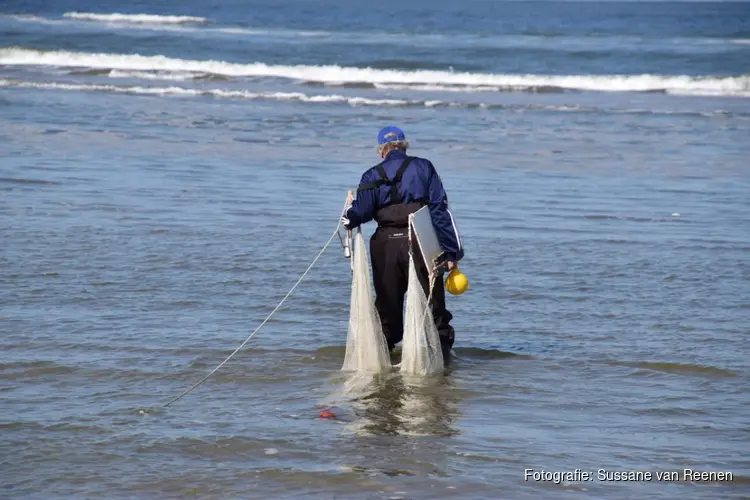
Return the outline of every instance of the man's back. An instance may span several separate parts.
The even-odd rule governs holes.
[[[375,218],[379,211],[392,204],[420,204],[429,206],[430,211],[438,239],[449,260],[458,261],[463,257],[463,249],[456,225],[448,206],[447,196],[443,188],[442,182],[432,163],[424,158],[408,155],[403,150],[397,149],[390,152],[379,165],[367,169],[362,176],[357,194],[357,201],[349,212],[352,228],[365,223]],[[396,185],[400,199],[392,200],[393,190],[388,183],[379,183],[383,172],[389,181],[393,181],[400,169],[402,173],[400,180]],[[408,165],[403,169],[404,162],[411,158]],[[377,167],[383,168],[381,173]]]
[[[428,188],[431,176],[434,174],[435,170],[431,162],[423,158],[409,155],[412,159],[408,167],[404,170],[398,187],[403,199],[395,200],[390,199],[390,187],[386,185],[381,186],[377,189],[370,192],[358,191],[358,197],[363,203],[372,202],[374,212],[390,203],[396,203],[401,202],[405,204],[422,201],[428,202]],[[407,157],[406,153],[400,150],[394,150],[380,165],[388,178],[393,180],[397,172]],[[380,173],[374,165],[361,176],[360,187],[378,181],[381,177]],[[369,200],[366,195],[374,195]]]

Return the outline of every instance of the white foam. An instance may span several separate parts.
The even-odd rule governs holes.
[[[133,71],[113,70],[107,75],[111,78],[129,78],[153,80],[182,81],[194,80],[195,79],[205,75],[201,73],[179,72],[156,73],[140,71]]]
[[[64,23],[65,21],[49,19],[34,15],[20,14],[18,15],[4,15],[0,16],[0,18],[10,19],[15,21],[22,22],[45,24],[51,25]]]
[[[442,92],[496,92],[499,88],[495,86],[482,86],[478,85],[474,86],[469,86],[463,85],[453,86],[434,84],[421,85],[395,84],[385,84],[375,83],[374,87],[378,89],[389,90],[403,90],[424,91],[431,92],[435,91]]]
[[[459,108],[507,108],[507,105],[472,102],[412,99],[379,99],[328,94],[310,95],[298,92],[254,92],[239,90],[187,88],[175,86],[163,87],[153,87],[118,85],[84,84],[45,82],[32,82],[4,79],[0,79],[0,87],[13,87],[86,92],[106,92],[137,95],[190,97],[208,96],[218,98],[257,100],[292,101],[310,103],[323,103],[342,104],[352,106],[397,107],[407,107],[411,106],[431,108],[436,107]],[[641,109],[612,109],[577,106],[528,104],[518,106],[518,108],[562,112],[599,111],[610,113],[636,113],[672,114],[676,112]],[[726,111],[718,110],[714,112],[698,113],[705,116],[727,115]]]
[[[4,15],[0,16],[0,18],[4,18],[11,19],[16,21],[29,22],[36,22],[43,23],[50,20],[39,16],[27,14],[18,14],[16,15]]]
[[[107,28],[149,30],[187,33],[196,32],[206,32],[245,36],[263,36],[293,38],[329,38],[333,36],[356,37],[361,40],[361,33],[337,32],[318,30],[301,30],[278,28],[262,28],[222,27],[213,23],[209,18],[186,16],[169,16],[138,14],[133,15],[119,14],[103,14],[71,12],[63,14],[64,19],[53,19],[32,15],[0,15],[0,19],[10,19],[21,22],[31,22],[43,24],[68,24],[80,21],[89,22],[98,22],[103,27]]]
[[[105,92],[138,95],[195,97],[208,96],[217,98],[258,100],[291,101],[310,103],[322,103],[343,104],[353,106],[397,107],[418,106],[429,108],[437,107],[468,108],[472,107],[487,108],[494,106],[486,103],[456,102],[435,100],[407,99],[380,99],[332,94],[324,94],[310,95],[298,92],[253,92],[240,90],[184,88],[179,86],[159,87],[153,87],[118,85],[59,83],[51,82],[30,82],[0,79],[0,87],[36,88],[41,89],[90,92]],[[585,109],[577,106],[529,106],[534,108],[552,111],[573,112]]]
[[[282,101],[291,101],[315,103],[341,103],[353,106],[412,106],[416,105],[431,106],[442,104],[441,101],[431,101],[392,99],[375,99],[360,97],[349,97],[335,94],[329,95],[310,95],[294,92],[253,92],[237,90],[211,89],[196,89],[173,86],[167,87],[122,86],[112,85],[28,82],[0,79],[0,87],[14,87],[79,91],[91,91],[121,93],[140,95],[181,96],[211,96],[221,98],[248,99],[260,99]]]
[[[724,86],[717,86],[717,88],[702,88],[696,89],[692,88],[672,89],[667,89],[666,92],[674,95],[697,96],[711,96],[722,97],[726,96],[743,97],[750,97],[750,89],[747,85],[743,88],[735,88],[726,85]]]
[[[196,23],[206,23],[210,21],[207,18],[190,16],[164,15],[142,14],[129,14],[115,13],[105,14],[81,12],[65,12],[62,17],[78,20],[105,22],[113,22],[143,24],[173,24]]]
[[[500,90],[515,90],[564,89],[598,91],[661,91],[671,93],[690,93],[694,95],[714,95],[743,96],[750,93],[750,75],[730,77],[703,77],[647,75],[528,75],[469,73],[429,70],[407,71],[334,66],[284,65],[269,65],[257,62],[247,64],[210,60],[188,60],[158,56],[145,56],[134,54],[116,54],[57,51],[46,52],[22,48],[0,48],[0,65],[42,65],[60,67],[82,67],[86,68],[143,71],[165,71],[206,73],[229,76],[258,77],[273,77],[335,85],[348,84],[395,85],[417,85],[416,89],[424,91],[461,87],[465,90],[494,88]]]

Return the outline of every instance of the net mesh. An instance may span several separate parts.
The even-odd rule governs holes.
[[[374,304],[367,250],[361,230],[357,230],[353,247],[353,275],[350,306],[350,313],[344,362],[341,369],[345,371],[358,371],[379,372],[387,370],[392,367],[387,345],[377,311]]]
[[[432,375],[442,372],[444,368],[444,364],[439,335],[429,305],[429,300],[425,295],[417,274],[412,253],[410,249],[408,284],[406,295],[406,307],[402,348],[402,359],[400,365],[400,371],[405,374],[425,376]],[[429,286],[431,296],[433,281]]]

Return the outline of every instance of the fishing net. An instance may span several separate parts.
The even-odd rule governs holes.
[[[387,370],[392,367],[387,345],[377,311],[374,304],[367,250],[361,230],[358,229],[354,242],[353,255],[353,275],[350,308],[350,314],[344,362],[341,369],[345,371],[360,371],[379,372]]]
[[[408,283],[406,295],[406,306],[402,347],[402,359],[400,365],[400,371],[405,374],[425,376],[432,375],[442,372],[444,368],[444,363],[439,335],[431,311],[428,298],[426,297],[416,271],[413,254],[410,247]],[[437,277],[432,277],[429,288],[431,297],[434,281]]]

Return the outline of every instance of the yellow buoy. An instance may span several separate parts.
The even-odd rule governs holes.
[[[445,281],[445,287],[448,292],[454,295],[459,295],[463,294],[466,290],[468,286],[468,280],[465,275],[461,273],[458,269],[454,267],[450,272],[447,277]]]

